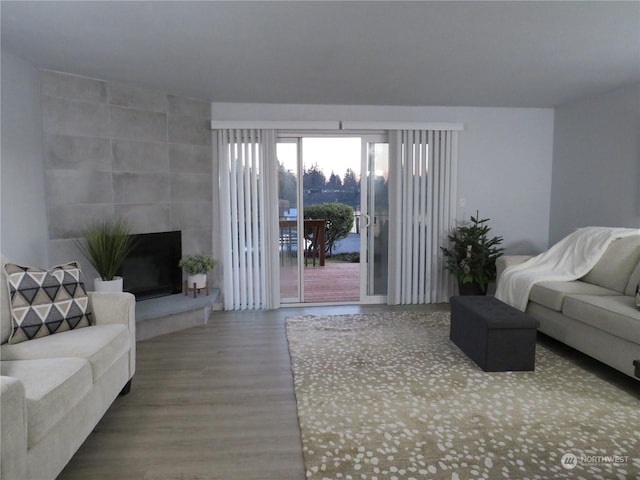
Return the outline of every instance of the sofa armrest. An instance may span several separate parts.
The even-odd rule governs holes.
[[[501,275],[506,268],[515,265],[522,263],[527,260],[534,257],[532,255],[504,255],[496,258],[496,284],[499,280]]]
[[[26,479],[27,473],[27,419],[26,402],[24,386],[18,379],[0,375],[0,479]]]
[[[130,324],[130,328],[135,328],[135,297],[129,293],[87,292],[91,302],[94,319],[96,325],[112,324],[117,323]]]
[[[96,325],[115,324],[119,323],[124,324],[128,327],[130,334],[130,378],[134,375],[135,371],[136,334],[135,309],[136,307],[135,296],[130,293],[88,292],[88,295],[91,301],[94,320]]]

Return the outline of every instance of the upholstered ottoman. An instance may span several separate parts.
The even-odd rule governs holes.
[[[451,316],[450,339],[481,368],[485,371],[525,371],[534,370],[536,339],[538,320],[490,296],[453,296],[451,300]]]

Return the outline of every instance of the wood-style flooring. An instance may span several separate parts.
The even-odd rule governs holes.
[[[286,317],[306,314],[353,313],[391,308],[380,306],[336,306],[332,307],[294,308],[256,312],[213,312],[209,324],[139,342],[137,346],[137,370],[130,393],[116,400],[96,428],[63,471],[58,480],[301,480],[305,478],[290,361],[284,323]],[[443,306],[421,306],[425,311]]]
[[[448,305],[406,307],[364,306],[345,306],[294,308],[255,312],[214,312],[209,324],[139,342],[137,346],[137,370],[130,394],[117,399],[96,428],[60,475],[59,480],[304,480],[302,450],[284,321],[285,317],[312,314],[345,314],[371,311],[414,310],[448,310]],[[616,384],[621,388],[638,395],[638,382],[542,335],[539,340],[562,355]]]

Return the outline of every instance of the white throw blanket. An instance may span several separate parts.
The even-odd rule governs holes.
[[[601,227],[585,227],[575,231],[554,245],[547,251],[520,264],[506,268],[499,279],[495,296],[500,300],[520,310],[525,311],[531,289],[535,283],[543,281],[570,281],[578,279],[587,274],[596,264],[613,240],[633,235],[640,235],[640,229]]]

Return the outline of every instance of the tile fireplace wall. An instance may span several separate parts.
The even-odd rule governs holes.
[[[49,71],[41,71],[41,89],[43,140],[50,262],[54,264],[72,259],[82,259],[73,241],[92,220],[113,217],[126,219],[134,233],[149,233],[182,229],[183,253],[211,252],[213,215],[213,205],[212,156],[209,102],[171,95],[159,91]],[[93,270],[83,260],[82,265],[91,289]]]

